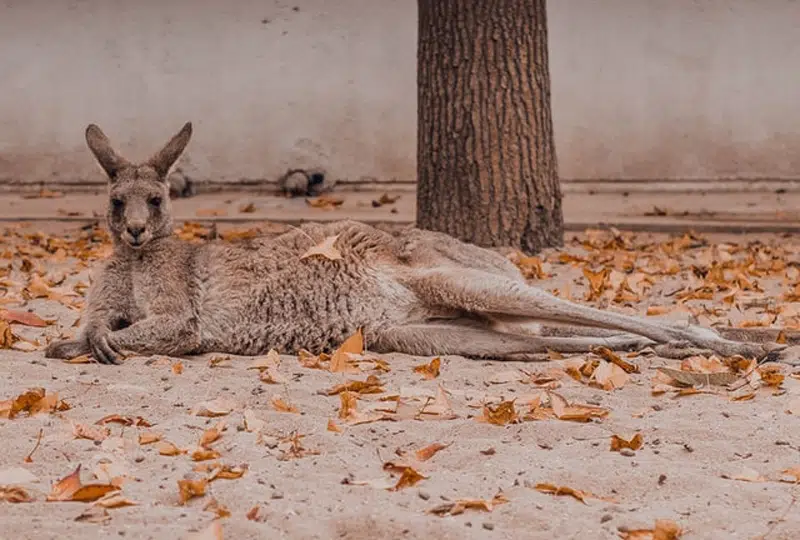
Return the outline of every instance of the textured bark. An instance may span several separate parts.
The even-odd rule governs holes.
[[[563,219],[551,114],[545,0],[418,0],[419,14],[418,79],[418,227],[449,233],[460,239],[484,246],[511,246],[530,252],[563,244]]]

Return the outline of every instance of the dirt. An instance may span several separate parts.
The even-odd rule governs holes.
[[[30,310],[52,323],[41,329],[12,323],[17,346],[35,351],[0,350],[0,399],[11,399],[30,388],[41,387],[69,403],[69,410],[0,420],[0,484],[19,483],[34,500],[27,503],[0,503],[1,538],[189,538],[193,532],[216,538],[208,528],[217,515],[206,507],[213,498],[231,513],[219,521],[225,538],[618,538],[633,529],[652,529],[657,519],[671,520],[684,530],[682,538],[793,538],[800,529],[800,513],[794,501],[800,490],[782,471],[800,466],[799,381],[792,366],[779,366],[785,378],[777,387],[761,386],[750,400],[733,401],[733,393],[717,387],[678,397],[677,390],[654,396],[651,383],[660,365],[678,369],[680,362],[645,353],[625,358],[640,367],[620,389],[606,390],[566,377],[563,367],[577,361],[566,359],[534,363],[478,361],[452,356],[442,357],[439,375],[429,380],[413,369],[432,360],[399,354],[381,355],[390,370],[370,369],[381,363],[364,362],[359,373],[339,373],[304,367],[295,356],[281,356],[280,366],[270,369],[278,384],[264,383],[249,359],[134,357],[117,367],[46,360],[41,349],[50,337],[74,333],[91,267],[109,248],[100,232],[70,230],[32,237],[20,229],[5,233],[0,249],[13,270],[0,278],[5,291],[0,309]],[[557,251],[544,255],[546,277],[531,282],[561,295],[630,313],[644,314],[650,306],[666,306],[674,320],[696,316],[702,325],[766,321],[771,327],[796,328],[799,302],[789,296],[796,282],[799,246],[795,238],[768,236],[693,239],[657,264],[675,260],[681,268],[675,275],[660,274],[645,293],[636,288],[638,269],[629,274],[635,298],[614,303],[620,284],[616,271],[611,273],[604,292],[589,302],[584,268],[621,267],[626,254],[645,260],[650,246],[674,245],[664,236],[614,242],[613,235],[588,235],[569,243],[564,251],[588,257],[590,262],[559,263]],[[395,409],[396,401],[379,401],[388,396],[435,396],[438,388],[446,389],[455,418],[443,415],[422,419],[390,414],[391,419],[354,425],[339,417],[341,397],[319,393],[348,380],[365,380],[370,374],[379,377],[384,392],[360,396],[358,410]],[[221,455],[214,461],[245,468],[242,478],[212,480],[206,495],[180,503],[178,483],[198,465],[189,455],[160,456],[157,444],[139,445],[140,432],[155,432],[182,449],[195,447],[205,431],[222,421],[226,424],[219,440],[208,445]],[[103,482],[93,476],[104,460],[125,478],[121,493],[136,505],[102,511],[85,502],[46,502],[54,483],[80,467],[84,483]],[[479,421],[483,404],[513,400],[521,418],[538,398],[546,402],[548,389],[573,402],[607,409],[608,415],[584,423],[551,418],[499,425]],[[739,261],[751,256],[774,269],[756,278],[746,270],[750,291],[739,281],[731,303],[722,300],[732,289],[715,291],[712,300],[680,300],[682,293],[702,286],[702,267],[722,249]],[[107,424],[110,433],[102,442],[75,437],[75,424],[91,426],[108,415],[143,417],[152,427]],[[504,501],[490,510],[467,509],[459,515],[438,516],[428,511],[459,499],[491,499],[500,493]],[[387,462],[405,463],[426,477],[412,486],[391,491],[400,475],[384,468]],[[219,398],[229,401],[230,413],[212,419],[192,413],[200,403]],[[640,450],[610,451],[612,434],[628,439],[639,432],[644,440]],[[535,487],[543,482],[587,492],[583,502],[571,496],[546,494]],[[30,278],[39,270],[49,284],[50,297],[30,299]],[[414,451],[435,443],[447,445],[427,461],[416,461]],[[246,430],[244,409],[264,423],[260,433]],[[534,384],[535,374],[558,374],[551,386]],[[275,396],[296,408],[297,412],[276,411]],[[32,474],[22,482],[9,482],[22,468]],[[89,509],[94,518],[75,521]],[[293,448],[292,435],[304,435]]]

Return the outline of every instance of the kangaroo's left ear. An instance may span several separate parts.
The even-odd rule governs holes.
[[[161,179],[165,179],[171,168],[184,151],[192,135],[192,122],[187,122],[179,132],[159,151],[147,161],[147,164],[153,167],[156,171]]]

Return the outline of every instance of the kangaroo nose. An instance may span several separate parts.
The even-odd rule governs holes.
[[[144,232],[145,228],[144,226],[136,225],[129,225],[127,228],[128,233],[135,239],[139,239],[137,238]]]

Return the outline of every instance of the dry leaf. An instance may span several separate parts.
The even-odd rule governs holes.
[[[339,418],[343,420],[350,425],[355,425],[384,420],[388,420],[392,419],[388,414],[378,411],[374,411],[362,412],[358,410],[357,402],[358,400],[357,394],[346,391],[339,394],[340,402]]]
[[[217,518],[226,518],[231,516],[230,510],[225,506],[220,503],[213,497],[203,508],[204,511],[211,512],[215,514]]]
[[[111,492],[94,502],[94,505],[107,509],[112,509],[136,505],[139,504],[125,497],[120,492]]]
[[[332,209],[342,205],[344,201],[344,199],[337,197],[324,195],[319,197],[311,199],[306,199],[306,204],[314,208],[328,209]]]
[[[82,484],[80,477],[81,464],[72,473],[61,479],[52,486],[51,493],[47,496],[46,501],[53,501],[92,502],[104,496],[110,492],[119,490],[118,486],[111,484]]]
[[[252,409],[245,409],[243,412],[244,425],[246,432],[258,432],[262,430],[266,425],[264,421],[258,418],[255,413]]]
[[[615,353],[606,347],[600,346],[592,349],[592,352],[609,362],[621,368],[627,373],[639,373],[639,367],[624,360]]]
[[[721,474],[722,478],[741,481],[754,482],[762,482],[766,481],[766,478],[756,471],[748,467],[743,467],[734,472]]]
[[[0,309],[0,320],[3,320],[9,323],[16,323],[33,327],[44,327],[55,322],[53,321],[46,321],[42,319],[34,313],[26,311],[10,310]]]
[[[176,456],[181,454],[185,452],[179,448],[171,442],[167,441],[158,441],[155,448],[156,448],[160,455],[167,456]]]
[[[240,213],[251,213],[255,212],[256,208],[255,204],[251,202],[249,202],[249,203],[241,205],[238,209]]]
[[[374,375],[369,375],[365,381],[351,380],[323,391],[324,394],[329,396],[339,394],[346,391],[361,394],[372,394],[383,393],[384,391],[381,385],[382,384],[378,377]]]
[[[342,432],[342,429],[337,425],[333,419],[328,419],[327,427],[327,431],[335,432],[340,433]]]
[[[339,236],[338,233],[337,235],[326,237],[323,241],[307,250],[300,258],[302,260],[314,256],[320,256],[333,261],[342,259],[341,253],[334,245]]]
[[[152,427],[152,424],[140,416],[125,416],[116,414],[112,414],[102,418],[94,423],[97,425],[101,425],[109,423],[117,423],[125,426],[148,427]]]
[[[175,375],[179,375],[183,373],[183,371],[184,367],[182,362],[181,361],[177,361],[171,365],[171,369],[172,371]]]
[[[191,499],[197,497],[201,497],[205,495],[207,488],[209,482],[207,478],[202,478],[198,479],[182,479],[177,481],[179,492],[179,496],[180,504],[183,505]]]
[[[425,380],[430,380],[434,379],[440,375],[440,369],[441,361],[440,357],[434,357],[429,363],[415,366],[413,369],[414,372],[422,374]]]
[[[225,427],[225,421],[220,421],[214,426],[205,430],[201,436],[199,443],[199,447],[207,448],[211,444],[219,439]]]
[[[408,487],[412,487],[422,480],[429,478],[410,467],[406,467],[395,485],[388,490],[392,491],[398,491]]]
[[[357,372],[361,370],[351,361],[350,354],[363,354],[364,350],[364,341],[362,331],[360,327],[356,332],[342,343],[333,354],[330,361],[329,371],[334,372]]]
[[[779,387],[783,382],[786,376],[782,373],[782,369],[780,366],[773,364],[759,366],[756,370],[760,377],[760,380],[767,386]]]
[[[154,443],[160,441],[163,435],[153,432],[141,432],[138,437],[138,441],[140,445],[146,445]]]
[[[619,451],[623,449],[639,450],[643,445],[643,438],[641,434],[637,433],[629,441],[617,435],[612,435],[611,438],[610,451]]]
[[[490,500],[478,499],[459,499],[453,502],[444,503],[428,510],[427,513],[441,516],[452,515],[457,515],[462,513],[468,509],[472,509],[491,512],[494,507],[508,502],[508,500],[501,491]]]
[[[0,488],[0,502],[17,503],[26,503],[31,502],[35,499],[23,488],[18,486],[2,485]]]
[[[683,533],[681,527],[673,521],[661,519],[655,521],[655,527],[652,529],[626,529],[620,531],[620,536],[622,540],[678,540]]]
[[[555,484],[545,483],[536,483],[535,489],[543,493],[559,496],[570,496],[585,504],[585,497],[593,497],[593,495],[585,491],[578,490],[567,486],[556,486]]]
[[[426,461],[430,459],[438,452],[448,447],[449,445],[438,443],[434,443],[427,446],[416,451],[416,458],[420,461]]]
[[[216,450],[205,448],[196,448],[188,452],[190,458],[194,461],[206,461],[216,459],[220,457],[220,453]]]
[[[671,309],[669,306],[660,306],[654,305],[648,307],[646,311],[646,316],[653,316],[664,315],[670,313]]]
[[[79,439],[81,438],[99,442],[105,440],[110,434],[110,430],[107,428],[101,428],[73,422],[72,427],[73,435]]]
[[[663,367],[660,367],[656,370],[684,386],[728,386],[742,377],[738,374],[729,372],[707,373],[699,373]]]
[[[608,391],[620,388],[626,384],[630,379],[630,375],[622,368],[618,365],[610,362],[601,361],[592,374],[592,380],[601,388]]]
[[[457,417],[451,405],[445,389],[439,384],[437,388],[436,394],[433,400],[428,400],[422,407],[415,416],[419,419],[429,419],[436,416],[436,419],[455,419]],[[398,400],[398,417],[401,404],[401,400]]]
[[[482,415],[476,418],[477,421],[502,426],[513,423],[517,423],[519,419],[513,400],[511,401],[505,401],[495,405],[488,404],[484,404],[482,410]]]
[[[196,406],[192,411],[192,415],[207,417],[215,417],[227,415],[236,408],[236,404],[231,400],[224,398],[216,398],[216,399],[204,402]]]
[[[270,349],[266,355],[255,357],[247,369],[256,369],[260,371],[266,370],[272,368],[277,368],[281,362],[279,353],[274,349]]]
[[[304,349],[298,350],[298,361],[303,367],[313,369],[326,369],[321,363],[330,361],[330,356],[324,353],[319,355],[315,355]]]
[[[601,418],[608,415],[609,411],[601,407],[577,404],[571,404],[562,396],[553,392],[549,392],[551,406],[554,413],[558,419],[571,421],[588,422],[593,418]]]
[[[611,268],[605,267],[596,273],[587,267],[583,267],[583,273],[589,284],[589,290],[586,295],[586,300],[591,301],[599,299],[608,287]]]
[[[259,515],[260,511],[260,505],[255,505],[247,512],[246,517],[248,520],[260,522],[262,517]]]
[[[296,407],[288,403],[282,398],[276,395],[271,398],[270,402],[274,410],[279,411],[277,412],[295,413],[299,412]]]

